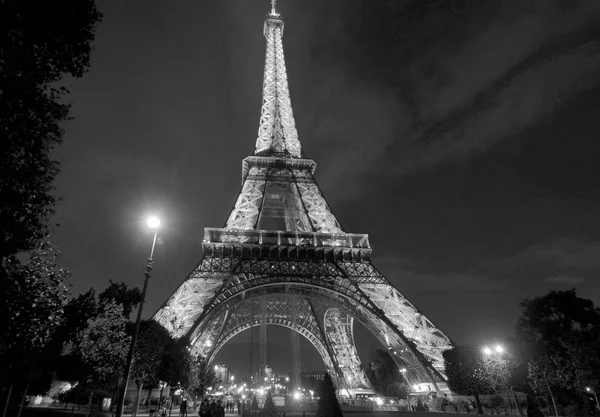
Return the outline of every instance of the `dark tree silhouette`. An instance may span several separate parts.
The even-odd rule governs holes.
[[[487,378],[481,357],[481,353],[473,349],[462,347],[455,347],[443,352],[446,372],[448,379],[448,385],[451,391],[461,395],[465,395],[474,396],[476,401],[479,414],[484,414],[481,405],[479,395],[484,394],[492,393],[492,388]]]
[[[68,89],[58,84],[64,76],[81,77],[88,68],[96,22],[101,18],[94,0],[54,0],[3,0],[0,4],[0,141],[0,260],[10,255],[33,249],[41,238],[49,233],[49,222],[57,198],[52,193],[52,183],[59,170],[59,163],[51,158],[51,150],[61,142],[63,134],[61,123],[68,119],[69,106],[64,99]]]
[[[326,373],[320,388],[318,405],[316,415],[316,417],[341,417],[343,416],[335,391],[332,381],[328,373]]]
[[[424,405],[420,397],[419,399],[418,397],[416,407],[416,411],[422,412],[427,411],[427,409]],[[479,413],[482,414],[484,413]]]
[[[581,404],[575,405],[581,393],[589,386],[600,389],[600,323],[600,311],[591,300],[579,298],[573,289],[565,291],[551,291],[543,296],[526,300],[522,303],[523,311],[517,326],[517,333],[520,343],[522,360],[527,366],[527,382],[535,397],[548,398],[555,415],[559,415],[559,406],[580,407],[579,413],[586,413]]]
[[[260,413],[260,417],[276,417],[278,414],[273,401],[272,396],[270,391],[268,391],[263,407]]]
[[[59,83],[66,76],[81,77],[88,67],[96,22],[101,18],[93,0],[5,0],[0,2],[0,109],[0,315],[0,361],[3,365],[0,377],[3,392],[11,392],[16,379],[33,376],[41,351],[49,339],[49,334],[60,324],[66,299],[61,294],[65,288],[63,281],[65,271],[58,268],[55,263],[58,250],[48,250],[46,241],[51,230],[50,219],[57,199],[53,194],[53,181],[59,170],[59,163],[51,158],[52,149],[61,142],[63,134],[61,123],[68,119],[69,105],[64,98],[68,90]],[[16,339],[6,330],[16,322],[10,317],[18,317],[26,322]],[[36,310],[25,316],[19,313],[25,303]],[[27,251],[31,262],[23,262],[17,255]],[[4,401],[9,402],[11,395],[6,395]],[[22,349],[20,343],[31,350]],[[24,392],[30,385],[26,381]]]
[[[366,373],[375,391],[382,395],[403,398],[407,398],[409,388],[402,374],[388,351],[378,349],[371,352],[370,361],[366,370]]]
[[[110,280],[109,281],[109,286],[99,294],[99,300],[101,305],[111,300],[115,301],[117,304],[121,304],[123,307],[124,316],[128,318],[134,308],[138,306],[142,300],[142,295],[140,289],[136,287],[129,288],[124,282],[116,283]]]

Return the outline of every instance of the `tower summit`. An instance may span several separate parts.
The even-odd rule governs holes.
[[[223,228],[205,228],[202,260],[153,317],[174,336],[187,338],[195,353],[205,356],[209,364],[222,347],[238,333],[256,326],[277,325],[286,327],[303,336],[318,350],[329,373],[341,389],[371,389],[354,343],[353,322],[358,319],[389,351],[399,369],[405,370],[405,378],[417,392],[446,390],[442,352],[451,346],[450,339],[426,317],[377,270],[371,261],[372,251],[367,234],[345,233],[333,214],[313,176],[316,166],[313,160],[304,158],[295,125],[290,99],[282,43],[284,21],[276,9],[276,0],[271,0],[271,9],[264,22],[266,49],[261,114],[255,152],[243,160],[241,190]],[[403,276],[397,276],[395,282],[402,282]]]
[[[276,10],[276,0],[271,0],[271,12],[266,17],[264,25],[264,35],[266,39],[266,48],[261,111],[255,155],[268,156],[278,156],[290,158],[302,158],[302,150],[295,124],[291,103],[288,85],[282,40],[284,24],[280,14]]]

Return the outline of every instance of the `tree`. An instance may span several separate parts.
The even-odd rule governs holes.
[[[144,386],[151,387],[156,387],[158,384],[161,363],[169,346],[173,341],[167,330],[161,325],[153,320],[145,320],[140,323],[140,330],[136,346],[131,374],[131,378],[135,381],[138,388],[134,411],[134,415],[137,414],[141,392]]]
[[[383,395],[392,396],[396,396],[402,394],[403,388],[400,387],[407,384],[390,354],[386,351],[379,349],[376,350],[371,352],[371,356],[369,364],[367,368],[366,373],[373,386],[374,390]]]
[[[165,353],[162,360],[158,377],[162,381],[166,382],[171,388],[181,387],[187,389],[193,381],[193,359],[188,349],[188,341],[184,338],[172,339],[166,348]],[[171,402],[174,401],[172,397]]]
[[[5,0],[0,3],[0,109],[0,259],[0,280],[6,277],[5,260],[8,256],[32,250],[37,247],[39,241],[50,233],[49,220],[57,199],[52,193],[52,183],[59,170],[59,165],[50,155],[54,147],[61,143],[63,132],[61,125],[68,118],[69,106],[64,99],[68,91],[57,83],[65,76],[81,77],[88,68],[95,26],[100,17],[93,0],[68,1],[60,0],[50,2],[43,0]]]
[[[271,393],[272,392],[268,391],[266,397],[263,407],[260,413],[260,417],[277,417],[278,415],[277,411],[274,404]]]
[[[573,404],[588,384],[598,384],[597,376],[600,372],[600,364],[598,358],[598,347],[600,328],[600,311],[590,300],[579,298],[574,290],[567,291],[552,291],[545,295],[527,300],[521,304],[524,309],[517,326],[517,333],[522,345],[522,354],[528,367],[528,384],[536,395],[548,396],[554,408],[555,415],[559,414],[558,403],[564,405]]]
[[[396,397],[400,399],[407,399],[410,389],[408,384],[402,382],[396,381],[392,381],[394,382],[389,383],[386,389],[386,395],[392,397]]]
[[[90,366],[100,381],[109,382],[118,378],[124,369],[131,338],[125,330],[126,320],[123,314],[123,307],[111,301],[102,306],[98,315],[91,321],[90,325],[82,334],[77,349],[84,363]]]
[[[418,397],[416,407],[416,411],[420,412],[424,412],[429,410],[424,406],[424,405],[420,397]],[[482,412],[481,414],[483,414]]]
[[[190,381],[188,389],[199,397],[203,397],[207,386],[213,385],[216,381],[216,375],[212,368],[208,367],[205,359],[202,355],[198,355],[192,359],[190,377]]]
[[[136,287],[128,288],[124,282],[118,283],[109,280],[109,286],[104,291],[99,294],[99,303],[104,304],[112,300],[123,306],[123,313],[125,317],[129,319],[132,310],[140,304],[142,300],[142,295],[140,289]]]
[[[72,1],[64,0],[49,2],[42,0],[5,0],[0,3],[0,136],[0,294],[0,321],[0,361],[4,364],[2,372],[2,385],[9,384],[11,393],[15,378],[32,375],[40,351],[60,322],[64,303],[64,279],[66,272],[55,265],[57,251],[49,248],[50,218],[57,199],[52,193],[52,184],[60,165],[50,157],[53,148],[61,142],[63,132],[60,125],[68,118],[69,106],[64,100],[67,89],[57,83],[65,76],[81,77],[88,66],[95,25],[100,17],[93,0]],[[22,257],[27,252],[30,260],[22,262],[17,256]],[[22,309],[29,303],[31,311]]]
[[[316,417],[342,417],[342,413],[331,378],[327,372],[326,374],[320,388],[318,405],[317,408]]]
[[[26,392],[28,388],[41,354],[54,332],[62,323],[67,290],[64,284],[68,272],[56,264],[59,253],[53,245],[43,240],[27,257],[9,256],[2,261],[2,268],[5,274],[4,279],[0,280],[0,363],[4,364],[1,371],[3,388],[8,386],[9,393],[5,402],[10,401],[10,394],[15,383],[23,384]]]
[[[450,390],[460,395],[465,395],[474,396],[477,404],[479,414],[483,414],[479,395],[493,393],[493,387],[486,375],[486,373],[480,353],[474,349],[463,347],[454,347],[443,352],[446,373]]]

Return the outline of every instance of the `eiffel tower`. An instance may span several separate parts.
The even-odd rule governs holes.
[[[223,228],[205,228],[202,260],[153,317],[175,336],[187,338],[194,352],[205,356],[209,364],[221,348],[236,334],[256,326],[275,325],[284,326],[305,337],[319,352],[327,369],[339,388],[356,389],[371,389],[354,343],[353,322],[358,319],[387,349],[411,386],[427,384],[430,391],[447,391],[442,352],[452,346],[449,338],[430,321],[375,268],[371,261],[372,251],[368,235],[344,232],[337,221],[313,176],[317,163],[304,156],[295,125],[289,93],[282,41],[284,22],[273,1],[264,23],[266,49],[261,114],[255,152],[243,160],[241,191]]]

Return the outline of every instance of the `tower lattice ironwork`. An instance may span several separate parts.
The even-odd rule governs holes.
[[[371,388],[360,360],[354,343],[353,320],[359,320],[388,348],[398,367],[407,369],[405,374],[410,384],[428,383],[436,390],[446,389],[442,352],[451,346],[449,338],[429,320],[373,266],[368,235],[344,232],[327,203],[313,176],[317,163],[304,157],[295,124],[289,93],[282,41],[284,21],[273,5],[264,22],[266,50],[261,114],[254,155],[243,159],[241,191],[223,228],[206,228],[203,243],[204,258],[153,317],[177,337],[187,337],[195,352],[205,355],[210,362],[229,339],[247,329],[265,324],[287,327],[305,337],[319,352],[328,371],[341,388]]]

